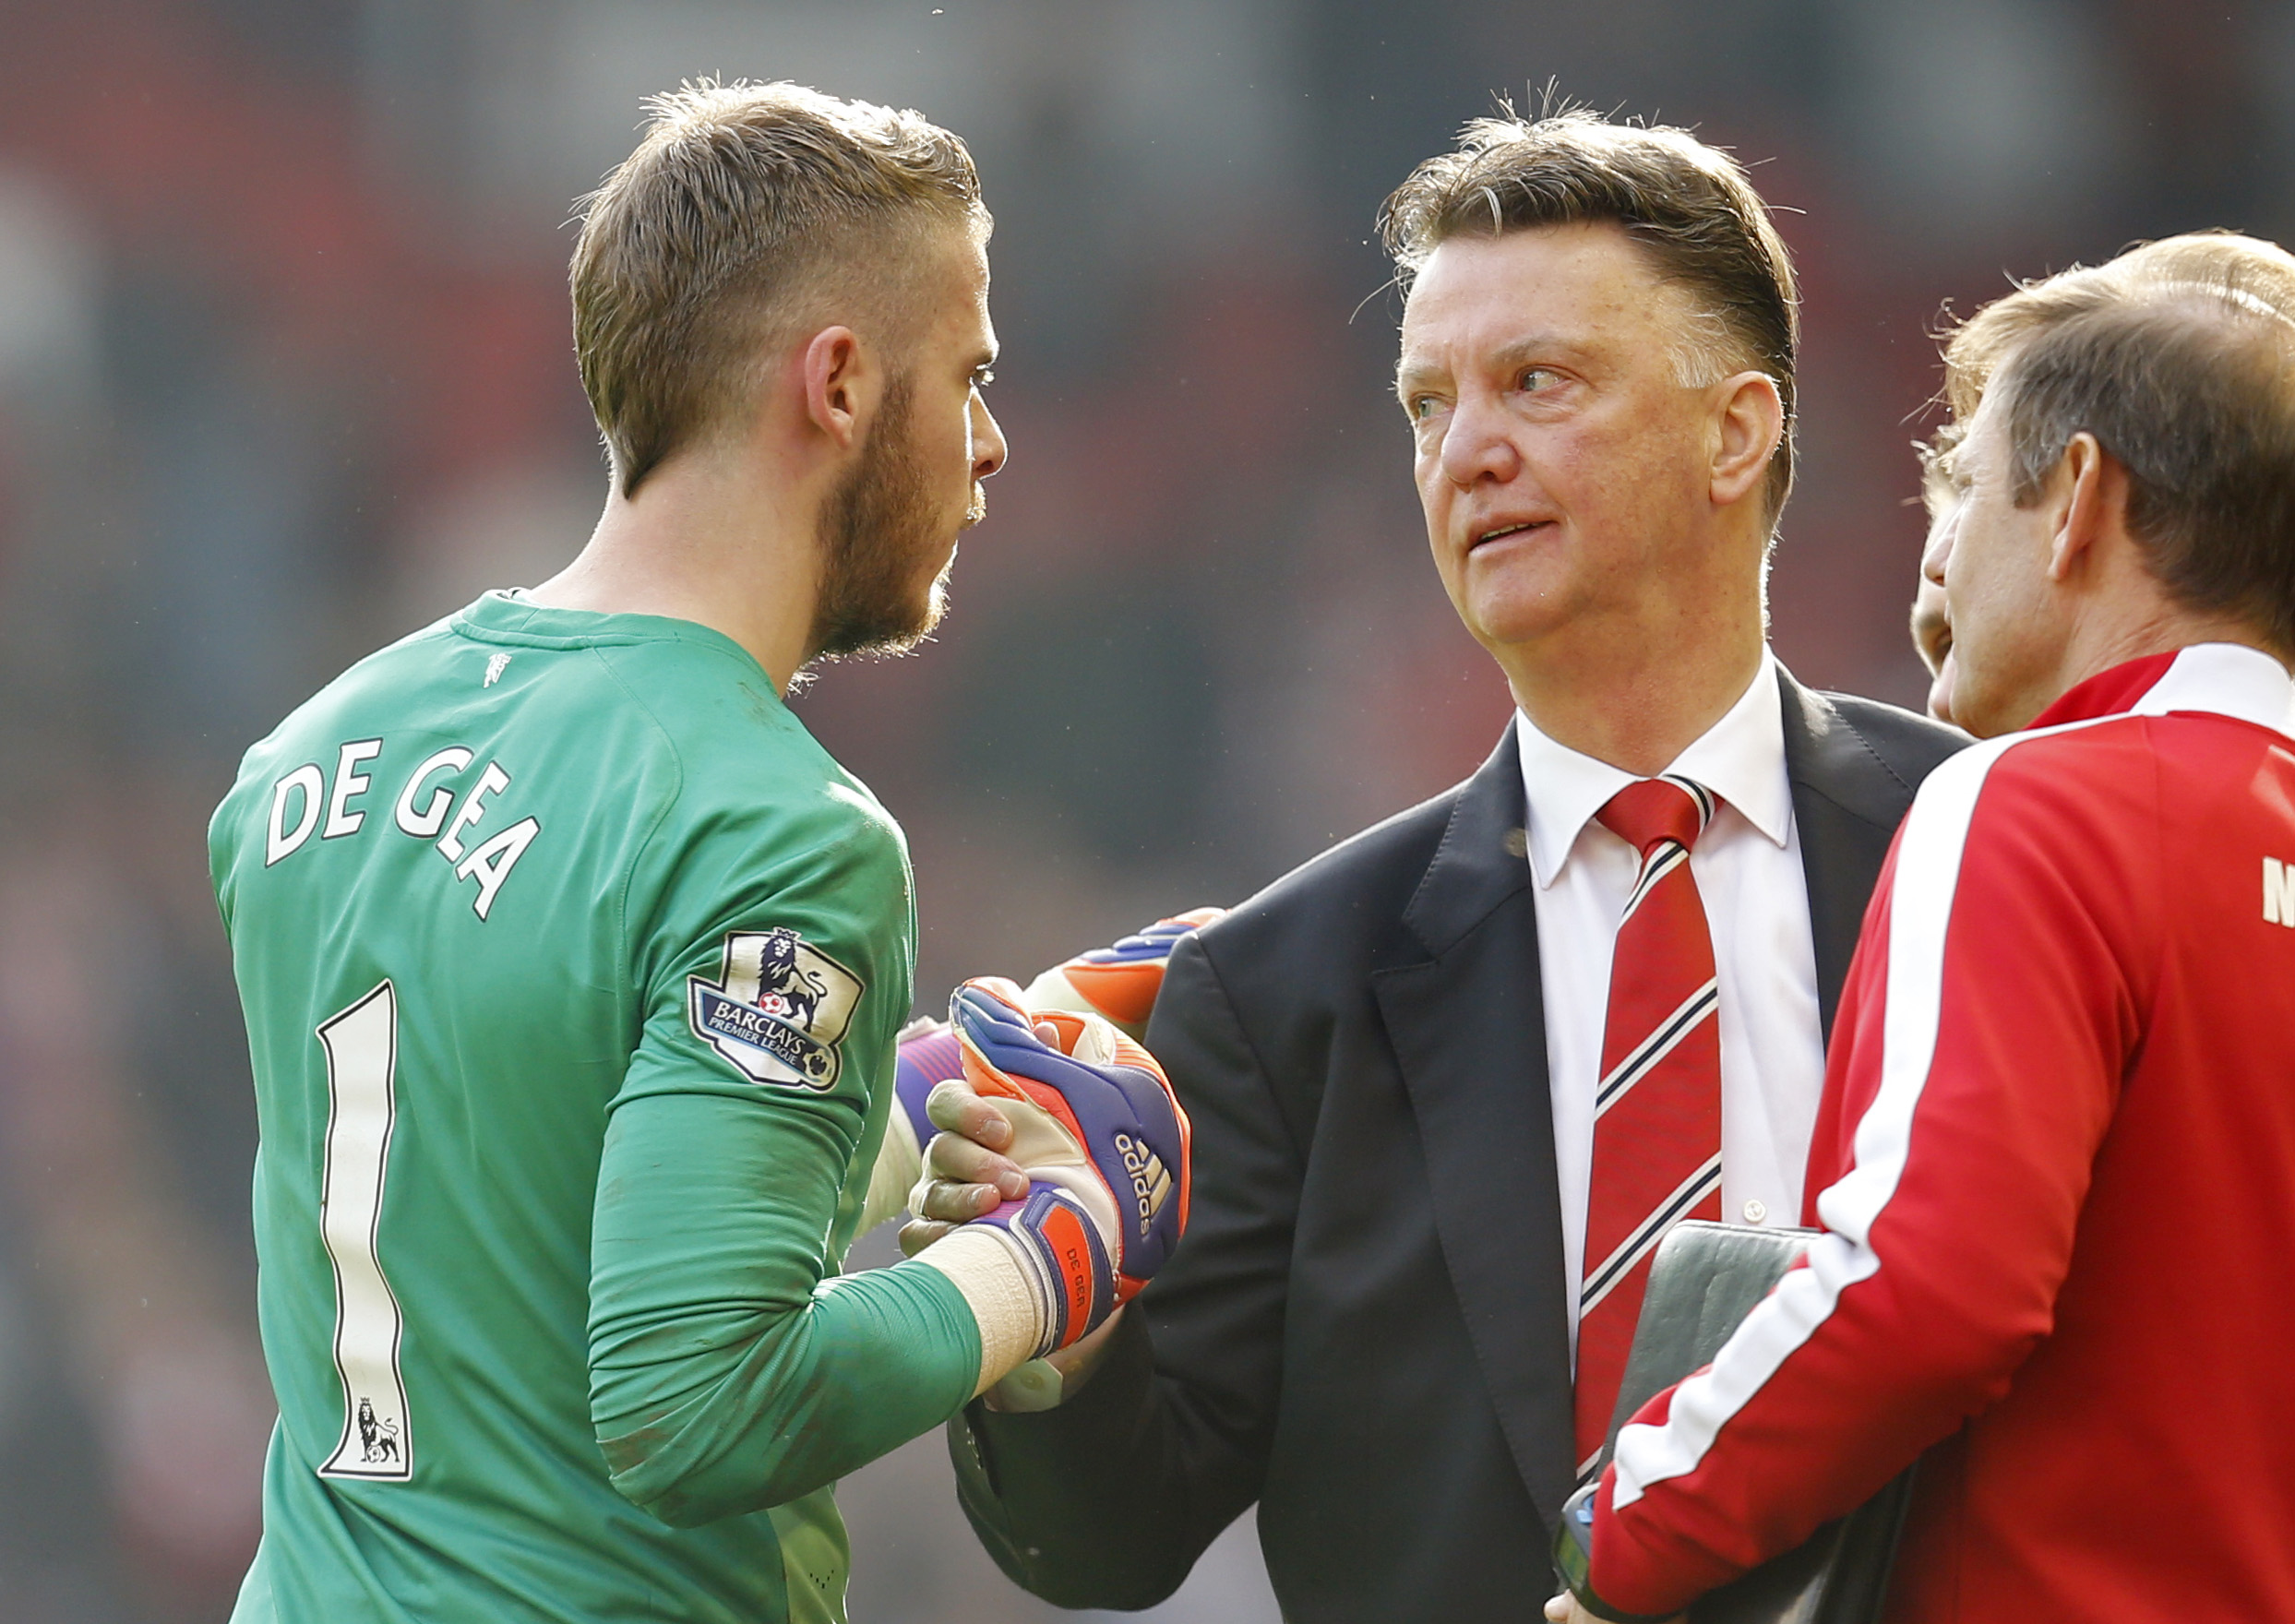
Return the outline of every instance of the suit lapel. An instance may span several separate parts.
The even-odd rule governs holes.
[[[1418,957],[1372,974],[1373,989],[1420,1129],[1433,1193],[1434,1215],[1447,1266],[1505,1437],[1534,1502],[1550,1526],[1571,1487],[1572,1408],[1565,1285],[1532,885],[1524,846],[1524,801],[1516,738],[1511,726],[1491,758],[1461,791],[1442,842],[1404,917]]]
[[[1525,808],[1516,737],[1511,726],[1491,757],[1461,791],[1440,845],[1404,917],[1415,952],[1405,961],[1372,973],[1372,986],[1421,1133],[1444,1259],[1509,1447],[1539,1513],[1551,1524],[1572,1487],[1572,1404],[1564,1271],[1532,878],[1524,851]],[[1832,704],[1780,671],[1785,750],[1810,902],[1823,1022],[1828,1035],[1869,898],[1912,792]]]
[[[1828,1041],[1847,969],[1856,947],[1868,903],[1897,827],[1910,805],[1913,791],[1882,759],[1858,731],[1823,695],[1804,687],[1780,668],[1785,752],[1808,890],[1823,1028]]]

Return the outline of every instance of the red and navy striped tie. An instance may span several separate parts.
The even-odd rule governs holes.
[[[1666,1232],[1683,1218],[1718,1218],[1720,1211],[1720,1078],[1715,962],[1706,917],[1688,857],[1717,806],[1711,792],[1685,778],[1667,777],[1631,783],[1604,806],[1596,818],[1640,853],[1640,869],[1616,937],[1597,1095],[1584,1261],[1575,1383],[1576,1451],[1581,1478],[1589,1473],[1607,1437],[1655,1251]]]

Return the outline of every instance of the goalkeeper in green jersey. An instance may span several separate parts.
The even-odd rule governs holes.
[[[910,1008],[914,921],[904,842],[891,817],[798,725],[782,697],[812,660],[913,644],[938,617],[945,573],[1005,446],[978,392],[995,352],[986,309],[986,215],[962,144],[921,118],[784,86],[701,86],[660,98],[642,144],[588,202],[572,272],[578,356],[613,463],[606,511],[577,561],[537,590],[494,594],[353,666],[251,749],[210,830],[212,872],[248,1025],[261,1133],[255,1197],[262,1334],[281,1410],[266,1467],[264,1537],[234,1615],[244,1624],[841,1619],[847,1554],[831,1481],[948,1416],[1017,1367],[1084,1335],[1169,1252],[1187,1207],[1186,1122],[1147,1054],[1096,1017],[1034,1011],[1011,983],[968,983],[951,1009],[963,1073],[1019,1127],[1005,1201],[902,1264],[846,1279],[837,1263],[860,1226],[893,1100],[894,1041]]]

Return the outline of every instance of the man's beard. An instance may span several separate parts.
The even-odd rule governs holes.
[[[889,385],[879,416],[853,468],[824,502],[819,527],[822,563],[819,594],[808,642],[812,659],[837,659],[858,655],[891,656],[909,652],[933,630],[945,612],[948,567],[920,591],[919,574],[949,542],[929,497],[927,483],[912,440],[912,382],[903,376]],[[976,484],[966,523],[976,521],[983,508]]]

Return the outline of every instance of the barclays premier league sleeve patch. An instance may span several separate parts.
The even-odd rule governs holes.
[[[689,976],[689,1019],[694,1033],[753,1082],[825,1092],[835,1086],[841,1068],[840,1047],[865,986],[856,975],[785,927],[760,932],[735,932],[725,937],[720,979]]]

